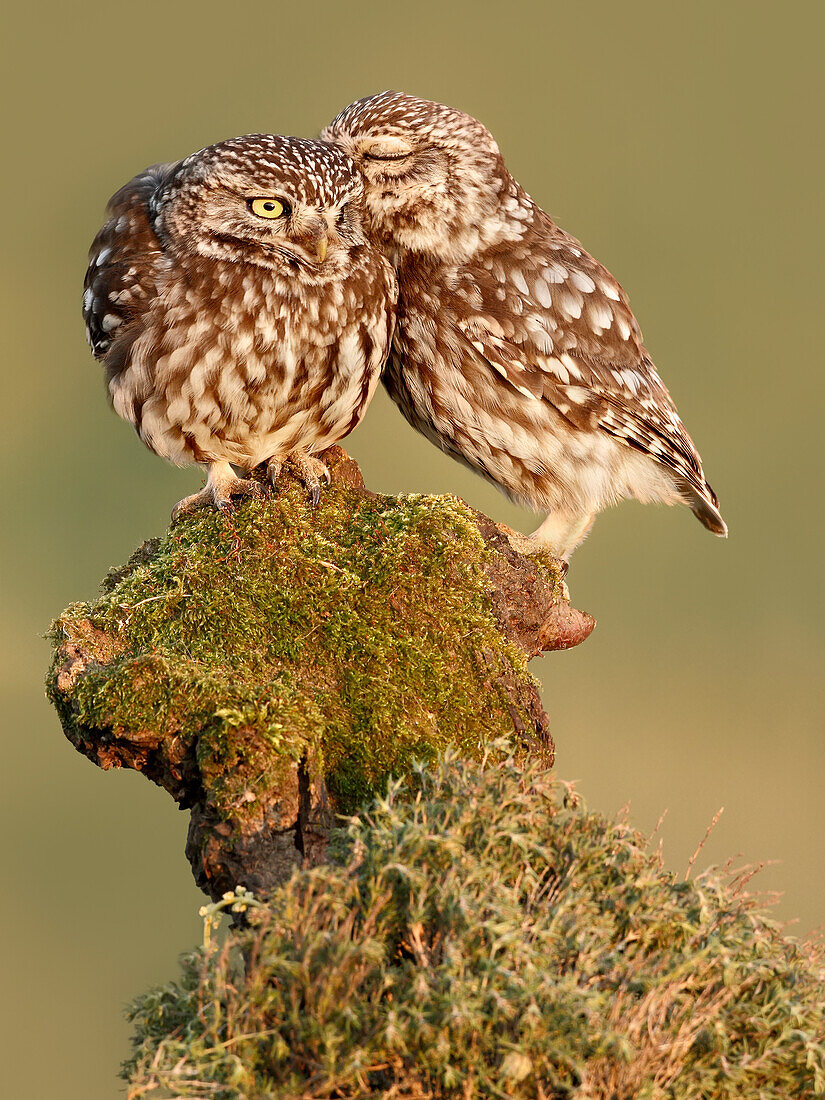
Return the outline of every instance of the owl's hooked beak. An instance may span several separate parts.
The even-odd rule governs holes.
[[[301,243],[309,254],[320,264],[324,262],[328,251],[330,228],[326,218],[319,216],[312,219],[311,223],[306,226],[301,236]]]

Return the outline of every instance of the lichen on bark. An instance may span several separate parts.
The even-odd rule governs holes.
[[[162,537],[143,544],[124,567],[109,572],[96,602],[71,605],[52,625],[55,652],[47,687],[69,740],[101,767],[129,766],[142,771],[192,812],[188,851],[198,883],[214,897],[239,881],[264,894],[300,860],[317,860],[335,812],[350,813],[419,761],[431,761],[448,746],[473,759],[501,735],[514,736],[524,752],[552,762],[552,740],[527,660],[541,649],[564,648],[587,637],[593,621],[567,606],[558,565],[518,556],[495,525],[453,497],[386,497],[365,490],[356,464],[337,447],[326,455],[334,480],[315,510],[298,484],[286,482],[275,496],[240,504],[231,514],[203,511],[172,526]]]

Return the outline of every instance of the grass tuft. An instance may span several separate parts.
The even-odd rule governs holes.
[[[825,1096],[825,1021],[822,950],[792,941],[764,914],[736,877],[711,871],[684,882],[674,878],[631,827],[588,811],[572,789],[534,764],[468,762],[451,755],[434,766],[416,768],[415,794],[396,784],[333,837],[327,865],[295,873],[261,908],[242,893],[226,897],[223,908],[248,908],[249,926],[184,957],[180,981],[142,996],[130,1010],[135,1027],[134,1056],[125,1069],[131,1099],[160,1096],[292,1100],[320,1098],[412,1097],[601,1100],[783,1100]]]

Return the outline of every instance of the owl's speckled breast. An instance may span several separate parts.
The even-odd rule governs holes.
[[[386,309],[368,305],[363,294],[370,286],[363,263],[339,281],[309,285],[239,265],[204,261],[188,265],[185,279],[179,270],[162,286],[126,356],[124,369],[110,378],[110,391],[116,412],[133,423],[141,438],[155,453],[177,464],[226,460],[248,468],[297,448],[316,454],[345,436],[357,424],[377,383],[388,341]]]

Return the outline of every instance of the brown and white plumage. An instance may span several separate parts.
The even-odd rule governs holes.
[[[365,237],[362,225],[363,185],[359,172],[342,152],[323,143],[268,135],[252,135],[211,145],[176,164],[155,166],[139,174],[111,198],[108,220],[93,242],[85,284],[84,315],[92,351],[105,365],[114,410],[132,423],[150,450],[177,464],[200,463],[210,470],[206,490],[180,503],[179,511],[210,502],[225,506],[234,492],[258,492],[257,482],[239,480],[229,464],[248,470],[267,462],[273,481],[289,456],[315,494],[324,466],[313,457],[351,431],[363,416],[386,360],[393,329],[397,286],[390,264]]]
[[[696,450],[650,358],[622,287],[608,272],[538,206],[508,172],[494,139],[479,121],[452,108],[390,91],[351,104],[321,135],[347,152],[360,166],[367,180],[366,207],[372,236],[396,263],[401,287],[393,352],[383,380],[409,422],[448,452],[496,484],[513,499],[550,513],[533,538],[566,558],[585,536],[597,511],[625,496],[671,503],[684,499],[707,528],[724,536],[726,529]]]

